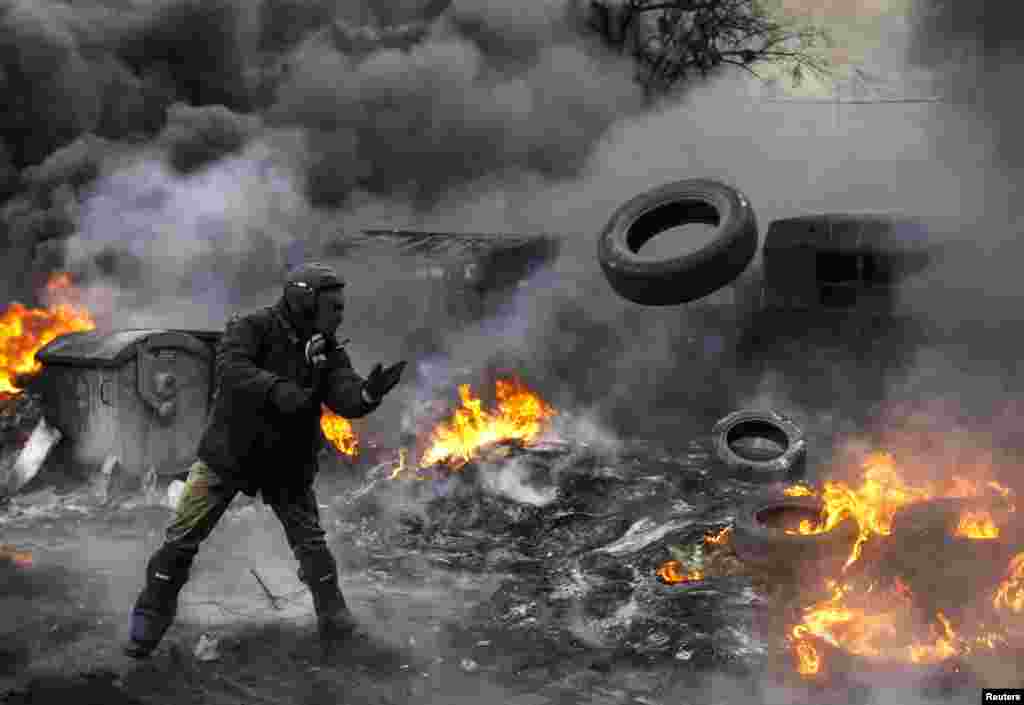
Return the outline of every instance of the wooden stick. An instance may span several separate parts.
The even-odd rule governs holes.
[[[278,603],[278,598],[273,595],[259,575],[254,569],[250,568],[250,571],[254,576],[270,602],[272,606],[276,611],[282,609]]]

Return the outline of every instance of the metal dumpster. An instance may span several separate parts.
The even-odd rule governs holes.
[[[42,393],[48,419],[67,436],[77,459],[95,463],[112,454],[120,459],[125,472],[138,478],[152,467],[160,475],[173,475],[184,471],[193,459],[204,427],[211,398],[214,333],[206,339],[181,330],[144,329],[107,332],[89,331],[60,336],[39,351],[35,357],[45,366],[34,387]]]

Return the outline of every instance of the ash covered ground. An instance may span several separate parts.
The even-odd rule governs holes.
[[[969,702],[981,684],[1016,674],[1022,654],[1009,648],[987,655],[969,671],[961,660],[938,667],[882,666],[835,655],[829,679],[808,682],[797,675],[786,632],[810,598],[795,599],[820,578],[780,564],[775,571],[745,566],[729,547],[707,541],[735,523],[737,510],[753,495],[771,489],[727,477],[705,436],[672,453],[650,443],[613,442],[592,432],[587,441],[550,438],[527,446],[507,443],[489,447],[459,471],[396,477],[394,461],[358,467],[337,455],[327,459],[317,485],[330,544],[340,561],[346,595],[367,631],[340,653],[324,658],[315,636],[312,606],[273,515],[257,501],[238,500],[201,554],[182,598],[178,621],[150,662],[138,663],[120,655],[125,606],[135,595],[138,565],[159,542],[170,511],[161,488],[99,497],[88,483],[38,481],[6,506],[1,525],[5,539],[32,554],[32,564],[0,563],[4,572],[5,702],[55,702],[71,697],[99,703],[294,702],[458,703],[486,699],[508,703],[831,702]],[[674,583],[659,578],[658,568],[673,556],[701,569],[701,579]],[[912,561],[917,544],[905,547],[899,559]]]

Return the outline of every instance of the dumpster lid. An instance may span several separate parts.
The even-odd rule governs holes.
[[[70,333],[56,338],[37,352],[35,358],[45,365],[66,365],[90,367],[118,367],[135,357],[140,346],[152,349],[180,349],[201,357],[208,358],[212,355],[209,346],[194,336],[182,331],[159,329],[133,329],[108,332],[92,331]]]

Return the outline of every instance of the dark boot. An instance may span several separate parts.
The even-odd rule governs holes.
[[[329,653],[335,645],[348,639],[356,630],[357,624],[347,605],[339,586],[336,563],[330,553],[325,550],[309,556],[304,562],[300,571],[301,577],[310,588],[317,617],[318,633],[325,653]]]
[[[172,623],[176,614],[178,595],[188,578],[192,556],[178,553],[162,547],[149,561],[146,572],[146,584],[130,614],[129,629],[129,641],[124,648],[125,653],[134,658],[147,658],[157,646]]]

